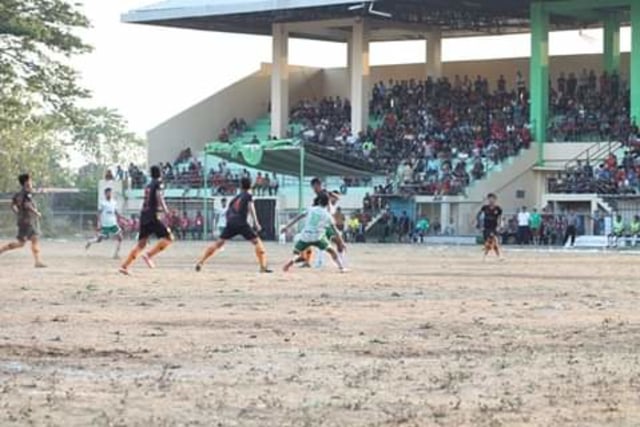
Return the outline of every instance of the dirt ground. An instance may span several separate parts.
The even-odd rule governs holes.
[[[113,426],[439,426],[545,426],[640,425],[640,365],[639,254],[512,251],[504,264],[492,259],[483,264],[477,248],[353,245],[349,252],[350,273],[340,275],[330,264],[321,270],[296,270],[291,274],[258,275],[251,246],[242,242],[232,244],[198,275],[191,268],[204,245],[180,242],[159,258],[157,270],[148,270],[139,261],[131,278],[118,276],[110,241],[85,254],[80,243],[45,243],[43,248],[49,270],[33,270],[28,250],[0,256],[0,425]],[[289,247],[268,245],[271,260],[278,269],[288,256]]]

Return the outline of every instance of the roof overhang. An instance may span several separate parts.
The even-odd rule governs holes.
[[[272,35],[272,23],[285,23],[293,25],[290,31],[291,37],[343,42],[348,39],[351,25],[354,19],[366,18],[370,26],[371,41],[409,40],[423,38],[425,32],[437,28],[447,37],[468,36],[472,35],[521,33],[529,30],[531,0],[378,0],[374,1],[352,0],[167,0],[124,13],[122,22],[210,31],[258,35]],[[583,0],[591,6],[596,6],[595,11],[578,10],[570,7],[576,0],[546,1],[553,13],[552,29],[573,29],[594,26],[599,22],[603,12],[621,5],[631,0]],[[372,2],[376,11],[392,14],[390,19],[369,13],[368,5]]]

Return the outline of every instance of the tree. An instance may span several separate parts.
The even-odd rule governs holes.
[[[77,110],[74,115],[72,133],[73,142],[78,151],[83,154],[87,161],[103,167],[118,164],[125,165],[131,162],[139,162],[142,158],[145,141],[139,138],[133,133],[129,131],[126,120],[114,110],[102,107],[91,109]]]
[[[63,0],[0,0],[0,103],[11,102],[25,103],[31,107],[38,106],[47,111],[62,114],[68,113],[78,98],[88,96],[88,92],[78,85],[76,71],[63,61],[72,56],[90,51],[90,47],[74,34],[74,30],[89,27],[89,20],[72,5]],[[16,98],[17,93],[23,94],[25,98]]]

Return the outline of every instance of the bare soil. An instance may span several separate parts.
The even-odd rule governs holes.
[[[87,255],[79,242],[43,244],[48,270],[34,270],[28,249],[0,257],[0,425],[105,426],[464,426],[640,426],[640,284],[637,254],[512,251],[504,264],[491,259],[483,263],[479,248],[354,245],[349,248],[350,274],[339,274],[333,266],[284,274],[278,270],[289,254],[289,246],[267,246],[276,274],[258,276],[252,247],[244,242],[233,243],[198,275],[191,267],[205,244],[178,243],[158,258],[158,268],[150,271],[139,261],[130,279],[116,274],[118,262],[111,259],[112,242],[96,245]]]

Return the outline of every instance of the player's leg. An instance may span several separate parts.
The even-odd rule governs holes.
[[[0,254],[2,254],[8,251],[15,250],[21,248],[25,246],[25,241],[21,240],[17,240],[15,241],[4,245],[4,246],[0,247]]]
[[[121,229],[120,228],[115,236],[116,243],[116,247],[113,258],[118,260],[120,252],[123,239],[123,233]]]
[[[198,261],[195,267],[196,271],[201,271],[202,267],[206,262],[206,261],[212,257],[223,248],[227,241],[225,238],[221,237],[211,245],[206,248],[204,253],[202,257]]]
[[[145,249],[148,243],[149,238],[153,233],[152,224],[141,224],[138,234],[138,240],[136,244],[132,249],[123,263],[120,268],[120,273],[127,275],[129,275],[129,268],[135,261]]]
[[[311,246],[309,243],[298,240],[295,244],[293,252],[294,256],[283,266],[283,271],[288,272],[294,264],[299,262],[304,259],[304,254]]]
[[[165,250],[173,243],[174,239],[173,235],[170,229],[162,223],[158,221],[154,226],[154,232],[155,236],[159,239],[157,243],[147,253],[143,255],[143,259],[149,268],[155,268],[155,264],[153,263],[152,258]]]
[[[33,234],[30,238],[32,255],[33,255],[35,266],[37,268],[45,268],[46,266],[41,259],[41,252],[39,238],[37,234]]]
[[[5,245],[0,248],[0,255],[8,251],[15,250],[24,247],[26,243],[32,236],[32,227],[28,226],[19,225],[16,240]]]
[[[96,236],[86,241],[85,250],[89,250],[92,245],[98,243],[102,242],[105,236],[103,235],[102,231],[101,231],[96,234]]]
[[[254,245],[256,258],[257,258],[260,268],[260,272],[265,273],[270,273],[273,271],[268,268],[267,259],[267,255],[265,247],[261,239],[257,233],[247,224],[245,224],[238,230],[245,240],[250,241]]]
[[[347,270],[346,269],[339,255],[337,250],[332,247],[327,243],[325,248],[324,251],[326,251],[332,258],[335,264],[337,265],[341,272],[345,272]],[[321,241],[320,245],[322,246],[323,244]]]

